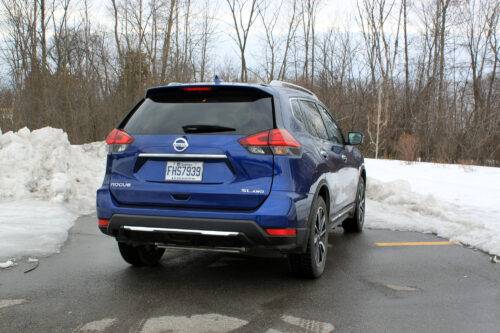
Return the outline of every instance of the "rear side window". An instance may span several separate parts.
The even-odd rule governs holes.
[[[266,93],[257,89],[252,89],[237,87],[226,88],[218,87],[211,91],[202,91],[186,92],[178,88],[166,89],[150,96],[143,103],[126,121],[122,126],[125,131],[131,134],[214,134],[247,135],[274,128],[272,97]]]
[[[301,100],[299,102],[300,104],[307,122],[308,122],[313,131],[311,134],[315,136],[325,140],[329,140],[329,138],[324,125],[321,117],[316,107],[315,103],[308,101]]]
[[[301,123],[304,128],[305,129],[312,134],[311,129],[305,118],[305,116],[299,104],[299,100],[292,100],[291,103],[292,107],[292,111],[295,118]],[[317,136],[316,132],[312,135]]]
[[[328,110],[327,110],[320,105],[318,105],[318,107],[323,118],[326,128],[331,140],[335,143],[339,144],[343,144],[343,140],[341,132],[333,120],[333,119]]]

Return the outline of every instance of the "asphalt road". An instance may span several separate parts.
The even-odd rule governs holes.
[[[83,331],[116,332],[326,332],[464,332],[500,332],[500,264],[491,263],[487,254],[455,245],[378,247],[377,242],[424,242],[443,241],[435,236],[416,233],[366,230],[361,234],[344,234],[341,229],[331,233],[327,267],[322,278],[313,281],[297,279],[289,273],[286,259],[280,258],[261,258],[181,251],[171,251],[165,254],[158,268],[131,268],[121,259],[114,240],[99,233],[93,215],[78,220],[60,254],[40,259],[39,266],[31,272],[23,273],[36,264],[22,261],[15,267],[0,271],[0,332],[79,332]]]

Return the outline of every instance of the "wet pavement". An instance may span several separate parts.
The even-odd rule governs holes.
[[[0,270],[0,332],[320,332],[500,332],[500,264],[493,264],[487,254],[454,244],[399,246],[377,246],[376,243],[413,242],[441,242],[445,240],[427,234],[366,229],[362,234],[344,234],[341,228],[330,233],[327,264],[323,277],[316,280],[296,279],[289,271],[287,260],[282,257],[256,257],[171,250],[167,251],[158,267],[132,268],[122,260],[114,240],[99,233],[95,216],[86,216],[78,220],[60,254],[40,259],[37,269],[24,273],[38,264],[22,260],[13,268]]]

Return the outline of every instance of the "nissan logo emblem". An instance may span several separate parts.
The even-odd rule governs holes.
[[[185,138],[179,137],[181,138],[177,138],[173,143],[173,146],[174,150],[178,152],[182,152],[186,150],[188,147],[189,146],[187,141]]]

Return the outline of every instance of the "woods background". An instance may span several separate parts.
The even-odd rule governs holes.
[[[225,81],[266,82],[277,79],[299,84],[313,90],[339,121],[344,131],[359,130],[367,137],[361,148],[367,157],[378,157],[499,166],[500,160],[500,82],[498,76],[500,61],[499,0],[352,0],[353,14],[339,25],[335,13],[327,13],[332,22],[318,22],[319,13],[325,10],[328,0],[107,0],[105,18],[92,16],[93,0],[0,0],[0,69],[6,73],[0,85],[0,122],[3,132],[27,126],[31,129],[49,126],[65,129],[74,144],[102,140],[106,135],[144,94],[146,88],[176,82],[211,81],[216,73]],[[233,43],[228,47],[221,47],[222,39]]]

